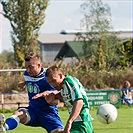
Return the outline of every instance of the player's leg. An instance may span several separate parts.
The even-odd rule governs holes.
[[[25,110],[24,109],[20,109],[16,111],[15,111],[12,116],[11,116],[5,120],[5,122],[3,126],[4,126],[5,130],[10,130],[14,129],[18,126],[19,122],[23,124],[27,121],[27,114]]]
[[[35,113],[39,116],[37,116],[40,124],[41,126],[42,127],[46,129],[48,133],[63,133],[64,127],[60,118],[58,115],[58,112],[56,110],[50,109],[48,110],[44,110],[46,111],[40,110],[36,110],[37,112]]]
[[[55,116],[54,114],[53,117],[51,113],[51,115],[48,119],[49,114],[44,116],[47,116],[43,118],[45,119],[40,121],[41,122],[42,121],[43,126],[42,127],[46,129],[48,133],[63,133],[64,129],[64,127],[61,120],[60,120],[59,116]]]
[[[4,114],[0,114],[0,133],[6,133],[6,131],[4,127],[4,125],[5,119]]]

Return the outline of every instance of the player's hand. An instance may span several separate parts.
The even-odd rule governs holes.
[[[71,122],[67,122],[64,130],[64,133],[70,133],[71,125],[72,123]]]
[[[55,94],[54,93],[50,93],[45,96],[45,101],[46,99],[47,103],[50,103],[48,104],[53,103],[51,102],[55,100]]]
[[[18,83],[18,88],[23,89],[25,85],[25,81],[22,81]]]

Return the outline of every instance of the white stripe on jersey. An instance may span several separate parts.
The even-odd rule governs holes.
[[[63,85],[63,90],[61,90],[64,98],[65,95],[69,95],[69,97],[67,97],[67,101],[70,101],[72,97],[72,101],[74,101],[75,100],[75,92],[74,92],[74,88],[72,86],[70,86],[70,84],[67,81],[66,84]],[[70,93],[69,90],[70,90]],[[66,85],[67,84],[67,85]],[[66,100],[66,99],[65,100]]]
[[[41,78],[37,77],[36,78],[24,75],[25,81],[29,81],[34,82],[38,81],[42,79],[44,79],[44,77],[39,77]]]

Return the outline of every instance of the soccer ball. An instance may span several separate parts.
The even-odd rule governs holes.
[[[96,115],[99,121],[104,124],[109,124],[115,121],[117,117],[118,113],[117,114],[117,110],[115,106],[111,104],[104,104],[100,106],[97,110],[97,111]]]

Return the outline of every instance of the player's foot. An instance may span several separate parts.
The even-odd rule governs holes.
[[[4,114],[0,114],[0,133],[6,133],[6,130],[4,126],[5,119]]]

